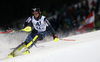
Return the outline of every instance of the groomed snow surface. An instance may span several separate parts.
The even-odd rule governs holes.
[[[67,37],[65,38],[68,39],[76,39],[76,41],[62,41],[60,40],[59,42],[49,41],[51,42],[40,43],[36,45],[38,46],[45,46],[43,47],[38,47],[40,48],[32,47],[30,50],[31,53],[27,55],[22,55],[9,59],[0,60],[0,62],[100,62],[100,31],[94,31],[96,32],[92,32],[78,35]],[[11,51],[8,50],[10,49],[4,49],[7,51],[4,51],[4,52],[0,50],[1,51],[0,54],[0,58],[4,57],[5,55],[7,58],[7,54],[11,52]],[[3,42],[2,45],[3,45],[7,46],[8,44],[5,45]],[[13,45],[12,46],[10,42],[9,45],[10,43],[10,47],[14,46]],[[2,50],[4,50],[3,47]],[[2,39],[4,39],[3,37]],[[5,48],[7,48],[6,46]],[[1,46],[1,43],[0,45]]]

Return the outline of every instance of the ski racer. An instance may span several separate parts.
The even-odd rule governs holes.
[[[43,40],[47,32],[47,31],[51,32],[51,33],[53,37],[55,42],[59,41],[59,39],[55,33],[54,29],[53,28],[49,22],[46,18],[45,16],[41,15],[41,13],[40,8],[32,8],[32,16],[31,16],[26,20],[25,24],[25,28],[21,30],[28,32],[30,32],[31,30],[31,32],[27,37],[25,41],[26,42],[24,42],[18,46],[9,54],[9,58],[13,58],[17,52],[21,50],[23,47],[25,51],[22,53],[26,54],[29,54],[29,50],[34,44],[35,46],[35,43],[39,40]],[[32,30],[31,26],[32,27],[34,28]],[[32,23],[32,26],[31,25]]]

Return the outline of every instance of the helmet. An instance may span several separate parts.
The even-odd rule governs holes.
[[[40,13],[40,8],[32,8],[32,13],[36,11],[40,14],[41,12]]]

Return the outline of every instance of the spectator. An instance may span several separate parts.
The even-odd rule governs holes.
[[[86,0],[85,3],[85,5],[89,7],[89,3],[88,0]]]
[[[96,15],[95,20],[95,26],[97,30],[100,29],[100,15]]]
[[[95,6],[96,4],[97,3],[93,0],[92,0],[91,4],[93,5],[91,6]]]
[[[95,13],[97,14],[99,12],[100,4],[100,0],[97,0],[96,5]]]

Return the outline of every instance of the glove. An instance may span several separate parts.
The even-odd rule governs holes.
[[[29,26],[25,27],[25,28],[20,31],[23,31],[30,32],[32,29],[30,26]]]
[[[53,35],[55,43],[56,42],[60,41],[59,40],[59,38],[55,35],[57,34]]]

